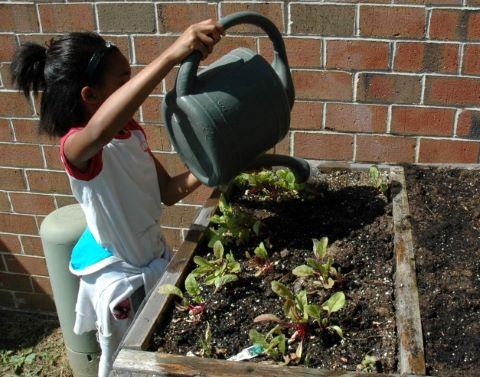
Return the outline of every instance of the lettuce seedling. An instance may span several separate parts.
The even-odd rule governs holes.
[[[182,311],[188,311],[189,315],[189,321],[195,323],[200,321],[202,313],[205,311],[206,303],[201,294],[201,288],[192,272],[187,277],[185,281],[185,290],[191,298],[191,300],[188,299],[179,288],[171,284],[166,284],[162,285],[158,288],[158,292],[162,294],[172,294],[178,297],[183,301],[180,303],[175,303],[177,310]]]
[[[361,363],[357,365],[357,370],[364,372],[370,373],[373,372],[377,372],[377,365],[378,361],[377,357],[373,356],[366,354],[368,355],[365,355]]]
[[[227,203],[225,197],[222,193],[219,200],[219,207],[220,214],[213,215],[210,220],[217,227],[210,227],[210,240],[208,246],[212,248],[216,241],[220,241],[225,245],[233,239],[236,241],[237,245],[243,244],[249,240],[253,233],[258,236],[260,233],[261,222],[239,209],[234,207]]]
[[[291,272],[298,277],[314,277],[313,285],[328,289],[332,288],[339,274],[337,270],[332,266],[334,261],[331,256],[327,256],[328,246],[328,237],[324,237],[319,240],[313,238],[313,250],[315,258],[307,258],[306,261],[307,265],[298,266]]]
[[[267,251],[263,242],[261,242],[258,247],[254,248],[254,257],[249,260],[249,265],[253,266],[257,270],[253,276],[258,277],[262,275],[267,272],[273,271],[273,263],[270,259]],[[251,255],[247,253],[248,257]]]
[[[388,192],[389,186],[387,180],[381,176],[381,174],[377,166],[376,165],[372,165],[369,169],[369,173],[370,181],[373,187],[386,196]]]
[[[240,262],[236,261],[231,251],[224,258],[224,248],[221,241],[216,241],[213,247],[213,253],[215,258],[211,260],[198,256],[194,256],[194,263],[198,266],[190,273],[197,277],[201,277],[206,285],[215,285],[215,293],[228,283],[238,280],[238,274],[241,270]]]

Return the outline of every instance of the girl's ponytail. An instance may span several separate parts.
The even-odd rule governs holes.
[[[28,98],[30,89],[37,93],[39,90],[43,90],[45,86],[45,81],[44,70],[46,59],[46,48],[36,43],[26,42],[19,47],[12,59],[11,69],[12,81],[16,88],[23,91],[24,95]]]

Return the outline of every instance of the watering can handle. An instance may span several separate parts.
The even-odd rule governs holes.
[[[280,33],[274,24],[269,19],[258,13],[254,12],[238,12],[220,19],[218,22],[223,26],[225,30],[239,24],[252,24],[257,26],[264,30],[273,43],[274,55],[272,66],[277,73],[286,91],[289,100],[290,108],[293,106],[294,98],[294,89],[289,67],[283,39]],[[182,62],[179,70],[176,83],[176,93],[178,97],[193,93],[198,69],[202,56],[199,51],[195,51]]]

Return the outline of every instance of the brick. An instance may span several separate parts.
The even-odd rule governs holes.
[[[0,212],[11,212],[10,204],[7,193],[5,192],[0,191]]]
[[[15,213],[29,214],[42,215],[46,215],[55,210],[55,205],[53,196],[47,195],[34,194],[26,193],[10,193],[10,196]]]
[[[480,103],[480,79],[460,77],[445,77],[427,76],[426,80],[425,97],[425,104],[453,105],[457,105],[461,106],[468,105],[478,106]]]
[[[417,7],[397,7],[375,6],[360,6],[360,36],[395,38],[423,38],[425,35],[425,28],[426,12],[425,8]]]
[[[150,96],[143,102],[142,106],[143,122],[149,122],[156,123],[163,122],[162,118],[161,109],[163,97]]]
[[[24,310],[46,312],[55,312],[56,310],[54,301],[52,297],[46,294],[40,293],[15,293],[15,296],[18,308]]]
[[[129,37],[127,36],[121,36],[106,34],[99,34],[107,41],[109,41],[116,45],[119,49],[122,54],[126,57],[131,65],[132,61],[131,56],[133,55],[130,50],[129,43]]]
[[[362,41],[330,40],[327,43],[327,68],[354,70],[385,70],[389,68],[389,56],[390,48],[389,43],[383,42]]]
[[[480,144],[475,142],[471,142],[448,140],[422,139],[420,140],[419,161],[421,163],[477,163],[480,150]]]
[[[290,127],[293,129],[316,129],[318,130],[322,128],[323,110],[323,103],[317,102],[305,102],[295,101],[291,114],[291,120]]]
[[[18,236],[16,235],[0,233],[0,252],[4,252],[19,253],[21,252],[21,245]]]
[[[6,190],[26,190],[26,185],[21,169],[0,168],[0,175],[1,189]]]
[[[325,36],[349,37],[354,35],[355,17],[355,7],[350,5],[310,4],[303,4],[295,3],[290,5],[291,19],[291,33],[296,34],[309,34]]]
[[[16,291],[22,291],[31,292],[33,291],[32,286],[30,279],[27,275],[16,274],[6,273],[0,272],[0,289]]]
[[[393,107],[391,126],[392,133],[407,135],[413,134],[417,135],[448,136],[452,135],[453,123],[454,123],[455,109],[428,108],[413,107]]]
[[[281,154],[290,156],[291,155],[290,150],[290,141],[292,137],[292,133],[291,132],[287,132],[286,136],[275,145],[273,149],[273,153],[277,154]]]
[[[262,3],[252,3],[244,2],[240,3],[232,2],[222,2],[221,7],[221,17],[234,13],[244,11],[251,11],[260,13],[274,23],[280,32],[285,32],[284,15],[282,3],[278,2]],[[260,32],[264,34],[262,30],[255,26],[242,24],[242,25],[235,26],[228,30],[228,32]]]
[[[162,3],[156,4],[157,8],[159,33],[177,32],[178,33],[182,32],[192,24],[211,18],[213,19],[217,19],[216,8],[216,4],[198,3]]]
[[[480,140],[480,111],[468,110],[463,110],[460,114],[458,121],[456,133],[457,133],[457,136],[476,140]]]
[[[2,82],[2,86],[4,89],[13,90],[15,89],[12,78],[11,73],[11,64],[9,63],[1,63],[0,66],[0,74]]]
[[[15,308],[15,303],[13,295],[13,293],[8,291],[0,291],[0,306],[2,307]]]
[[[35,4],[4,4],[0,4],[0,32],[38,32],[39,28]]]
[[[293,71],[293,80],[296,91],[296,99],[303,99],[328,100],[343,100],[347,101],[352,100],[353,96],[352,79],[352,74],[345,72],[317,71]]]
[[[50,282],[50,278],[47,277],[33,276],[32,275],[31,279],[34,291],[38,293],[44,293],[48,295],[53,295],[52,287]]]
[[[43,149],[48,169],[52,169],[63,170],[64,166],[60,158],[60,147],[58,146],[43,146]]]
[[[290,68],[291,67],[317,68],[321,66],[322,56],[322,41],[317,39],[293,38],[284,38],[287,56]],[[260,52],[270,63],[273,59],[273,49],[272,42],[267,38],[260,38]]]
[[[31,236],[21,235],[20,237],[23,248],[25,254],[29,255],[40,256],[44,256],[42,242],[41,243],[41,238],[36,236]]]
[[[168,133],[166,127],[157,125],[142,125],[146,133],[149,146],[151,150],[169,151],[173,150],[171,145],[168,137]]]
[[[296,132],[294,135],[294,155],[303,158],[327,160],[337,160],[348,161],[353,159],[353,136],[349,135],[331,134],[307,133]]]
[[[92,4],[81,3],[83,4],[39,4],[39,13],[43,32],[65,32],[91,30],[95,29],[94,16],[94,10]]]
[[[5,255],[4,258],[8,268],[9,272],[19,273],[31,275],[35,275],[48,276],[48,271],[46,265],[45,258],[14,254],[16,255]]]
[[[13,214],[0,213],[0,232],[14,233],[29,234],[37,234],[38,231],[34,216]]]
[[[469,6],[480,6],[480,0],[466,0],[466,5]]]
[[[229,35],[222,37],[221,41],[217,44],[215,46],[212,53],[204,60],[201,63],[202,66],[206,66],[212,63],[233,50],[242,47],[247,48],[257,53],[257,48],[256,39],[253,37]]]
[[[27,171],[27,177],[31,190],[34,191],[48,193],[52,193],[71,194],[71,191],[69,183],[68,178],[65,173],[61,172],[39,171]]]
[[[1,44],[2,48],[0,51],[0,61],[4,62],[11,61],[14,54],[17,46],[16,39],[14,34],[4,34],[0,35],[0,46]]]
[[[355,132],[373,132],[378,133],[385,132],[387,122],[388,108],[387,106],[352,104],[347,104],[329,103],[327,104],[326,123],[326,128],[338,131]]]
[[[33,115],[33,108],[30,102],[30,100],[25,98],[22,93],[18,92],[0,92],[0,116],[7,117],[25,117]]]
[[[13,140],[13,134],[8,120],[4,119],[0,119],[0,141],[4,142],[8,142]]]
[[[421,77],[413,76],[390,74],[381,74],[361,73],[359,77],[357,88],[357,101],[381,103],[419,103],[421,92]]]
[[[423,5],[462,5],[462,0],[394,0],[394,3],[399,4],[404,4]]]
[[[61,196],[55,195],[57,204],[57,207],[60,208],[64,206],[75,204],[78,204],[77,200],[72,196]]]
[[[181,229],[163,228],[162,227],[162,231],[165,237],[167,244],[171,250],[178,250],[183,242],[182,237],[182,233]]]
[[[205,186],[206,185],[201,185],[200,187],[187,196],[182,200],[182,203],[188,204],[199,205],[203,205],[210,195],[213,190],[213,188]]]
[[[430,22],[430,30],[429,37],[432,39],[453,40],[464,41],[476,41],[480,40],[480,28],[479,24],[480,20],[480,10],[441,9],[433,9]]]
[[[150,33],[155,32],[155,14],[154,5],[150,3],[127,3],[123,4],[119,3],[103,3],[96,6],[99,25],[99,30],[102,32],[115,32]]]
[[[134,36],[133,38],[136,60],[136,64],[148,64],[151,62],[167,49],[178,37],[174,36]]]
[[[462,73],[466,74],[475,75],[480,75],[480,45],[472,44],[466,44],[465,47],[463,59]]]
[[[153,155],[158,160],[171,176],[180,174],[186,171],[187,169],[186,165],[183,163],[178,154],[157,152],[154,152]]]
[[[188,228],[193,221],[198,209],[197,207],[189,206],[177,205],[172,206],[166,206],[164,209],[162,221],[162,225],[173,227],[179,227]]]
[[[383,162],[388,163],[413,163],[415,158],[415,147],[416,141],[414,138],[410,138],[391,136],[361,135],[358,135],[356,141],[356,161],[365,162],[375,162],[379,163]]]
[[[167,92],[173,89],[175,85],[176,79],[178,72],[179,68],[177,67],[175,67],[166,75],[165,80],[165,88],[166,92]]]
[[[15,144],[2,144],[0,151],[0,161],[3,166],[22,167],[43,167],[43,161],[41,153],[40,147],[35,145]]]
[[[425,43],[404,42],[399,42],[397,45],[394,63],[394,71],[417,72],[457,73],[458,61],[457,63],[459,45],[455,44]]]

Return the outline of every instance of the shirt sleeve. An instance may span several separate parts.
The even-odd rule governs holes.
[[[60,143],[60,157],[63,164],[68,175],[75,178],[79,180],[88,181],[94,178],[99,175],[102,170],[103,166],[102,155],[102,149],[98,152],[88,161],[88,165],[85,171],[82,171],[70,163],[66,157],[64,151],[64,146],[65,142],[70,136],[76,132],[82,129],[81,127],[76,127],[70,129],[68,133],[61,138]]]

